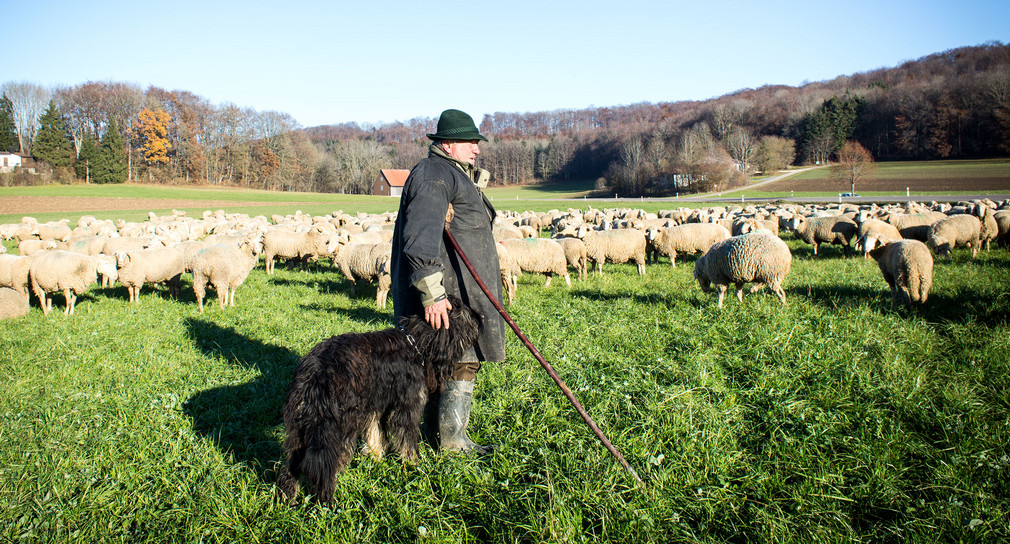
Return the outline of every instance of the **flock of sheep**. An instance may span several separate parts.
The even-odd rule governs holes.
[[[499,212],[495,229],[503,285],[510,301],[516,297],[517,279],[522,273],[544,274],[548,287],[553,276],[561,276],[570,287],[569,267],[583,280],[591,272],[602,276],[604,263],[635,263],[639,275],[646,274],[646,266],[666,256],[675,267],[678,255],[701,253],[694,266],[694,277],[706,293],[715,286],[720,307],[730,285],[742,302],[744,284],[753,284],[751,291],[766,287],[784,304],[786,299],[782,286],[793,259],[779,232],[787,231],[812,246],[815,256],[821,243],[841,245],[847,255],[854,249],[876,260],[894,299],[907,305],[926,301],[932,281],[933,254],[945,256],[956,246],[969,246],[974,258],[980,248],[998,240],[1005,243],[1010,229],[1010,203],[981,200],[954,204],[850,205],[759,205],[667,210],[653,213],[627,208],[526,212]],[[50,313],[53,293],[62,293],[66,301],[65,315],[73,314],[77,297],[93,285],[111,286],[115,280],[127,288],[129,303],[138,303],[144,284],[164,284],[177,298],[183,274],[192,274],[192,288],[201,313],[208,285],[216,291],[219,307],[234,306],[235,292],[263,257],[265,274],[273,274],[277,260],[305,268],[325,258],[351,282],[352,297],[358,281],[377,282],[376,305],[384,308],[390,285],[390,242],[395,213],[349,215],[339,211],[320,216],[301,214],[252,217],[218,210],[195,218],[178,211],[162,218],[152,212],[144,222],[110,221],[84,215],[72,228],[67,220],[43,223],[26,216],[20,223],[0,224],[0,238],[17,241],[18,255],[0,254],[0,318],[18,317],[29,312],[32,292],[44,313]]]

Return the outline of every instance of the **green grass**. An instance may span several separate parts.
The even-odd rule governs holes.
[[[189,288],[175,301],[161,288],[145,287],[138,304],[129,305],[125,288],[91,289],[69,319],[59,311],[44,317],[39,309],[0,328],[0,542],[25,542],[995,542],[1010,539],[1010,254],[997,248],[972,260],[965,249],[937,262],[928,305],[910,311],[894,306],[874,262],[844,257],[834,246],[813,257],[810,247],[785,235],[794,255],[784,308],[767,292],[728,299],[722,309],[692,281],[693,256],[651,266],[643,278],[629,265],[605,265],[605,277],[542,289],[543,278],[524,275],[510,313],[645,482],[641,489],[595,438],[519,340],[509,338],[506,364],[488,363],[478,377],[471,432],[480,441],[499,443],[498,453],[483,459],[443,454],[422,446],[419,463],[405,466],[393,455],[379,462],[358,456],[339,480],[335,507],[287,506],[278,501],[272,482],[283,455],[280,407],[300,355],[328,335],[388,327],[392,312],[374,308],[374,290],[349,298],[349,283],[329,268],[305,273],[280,268],[270,277],[259,266],[235,295],[237,306],[222,311],[212,302],[201,316]]]

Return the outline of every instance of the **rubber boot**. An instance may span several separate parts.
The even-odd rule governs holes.
[[[469,438],[466,431],[469,421],[474,385],[473,381],[452,380],[445,382],[440,399],[438,417],[439,423],[440,447],[441,451],[459,451],[483,455],[491,452],[494,447],[478,445]]]

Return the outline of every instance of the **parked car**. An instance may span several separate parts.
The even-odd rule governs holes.
[[[861,195],[854,193],[842,193],[841,192],[840,197],[858,197]]]

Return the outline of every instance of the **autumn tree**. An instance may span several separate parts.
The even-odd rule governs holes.
[[[760,171],[767,174],[784,169],[792,164],[795,159],[795,144],[793,140],[778,136],[763,136],[758,144],[755,156],[755,163]]]
[[[163,110],[153,110],[145,108],[138,114],[138,118],[132,129],[138,147],[141,151],[144,160],[147,165],[166,165],[169,161],[169,150],[173,147],[168,139],[168,124],[170,120],[168,113]]]
[[[127,180],[128,172],[128,165],[122,136],[119,130],[118,124],[111,114],[107,121],[106,133],[102,139],[100,149],[93,170],[93,178],[96,183],[104,184],[115,183],[123,183]]]
[[[860,180],[872,174],[875,167],[871,153],[859,143],[854,141],[846,141],[838,152],[838,162],[831,167],[831,179],[848,183],[850,188],[849,192],[854,194],[856,183]]]
[[[758,146],[758,140],[749,129],[739,126],[733,127],[723,142],[724,147],[738,166],[740,171],[746,175],[750,174],[751,168],[755,158]]]

